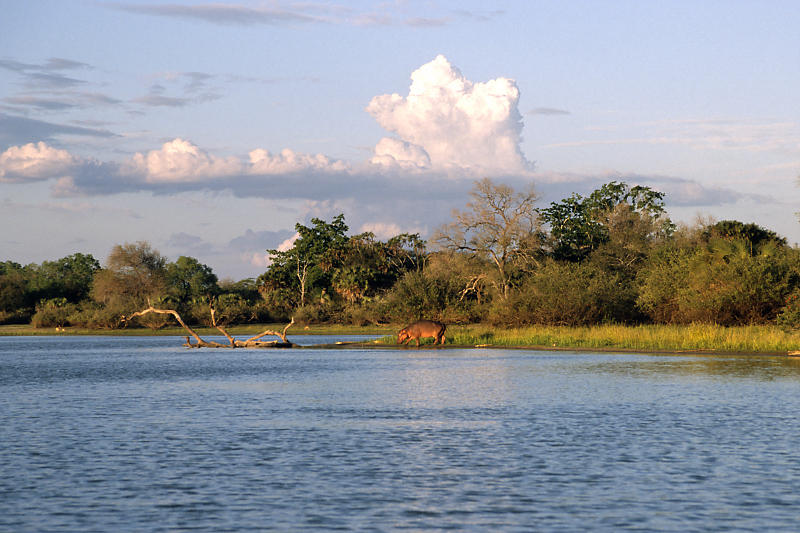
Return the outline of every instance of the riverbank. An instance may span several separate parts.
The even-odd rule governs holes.
[[[485,326],[471,326],[460,328],[448,328],[448,342],[455,344],[484,345],[507,347],[533,346],[554,349],[622,350],[629,351],[656,352],[735,353],[784,354],[800,349],[800,333],[786,331],[773,326],[724,327],[714,325],[694,324],[686,326],[656,325],[625,326],[621,325],[603,325],[588,327],[559,327],[535,326],[524,328],[495,329]]]
[[[579,327],[534,326],[522,328],[500,328],[487,325],[447,326],[447,346],[465,346],[550,349],[611,350],[650,352],[736,353],[753,354],[784,354],[800,350],[800,332],[789,332],[773,326],[724,327],[714,325],[695,324],[687,326],[645,325],[636,326],[606,325]],[[2,325],[0,329],[0,336],[17,335],[70,335],[185,336],[185,329],[174,327],[153,330],[141,328],[114,330],[90,330],[82,328],[34,328],[28,325]],[[374,335],[382,337],[376,345],[395,345],[398,325],[375,326],[321,325],[300,326],[295,324],[286,334],[290,338],[294,335]],[[285,324],[232,326],[227,330],[234,336],[242,337],[256,334],[267,329],[282,330]],[[200,336],[217,336],[220,332],[211,328],[196,328]],[[430,344],[433,339],[426,339],[424,344]]]

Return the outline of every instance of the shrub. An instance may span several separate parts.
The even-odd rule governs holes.
[[[77,308],[74,304],[69,304],[65,298],[54,298],[56,299],[45,300],[41,301],[36,307],[36,311],[31,320],[31,324],[36,328],[51,327],[62,327],[67,325],[71,325],[69,317],[76,312]]]
[[[765,246],[753,253],[750,244],[742,241],[716,241],[707,248],[675,251],[654,257],[649,265],[641,271],[639,278],[641,290],[637,304],[656,322],[686,324],[695,322],[728,325],[764,324],[775,320],[798,282],[796,271],[797,254],[793,251],[773,246]],[[789,313],[783,320],[789,320]]]
[[[508,302],[495,301],[490,316],[490,322],[514,325],[535,324],[578,326],[613,321],[626,321],[631,319],[635,294],[621,282],[618,274],[610,273],[586,263],[572,263],[551,261],[532,274],[511,296]]]
[[[387,316],[395,321],[404,322],[424,318],[442,321],[446,323],[463,323],[473,321],[476,317],[476,309],[473,302],[461,298],[462,287],[456,279],[428,275],[427,273],[414,271],[404,275],[387,295],[385,303]]]

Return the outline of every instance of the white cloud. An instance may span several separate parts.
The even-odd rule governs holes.
[[[266,268],[270,266],[271,262],[270,255],[262,252],[257,252],[249,255],[243,253],[242,258],[251,265],[257,267]]]
[[[295,233],[294,235],[287,239],[282,242],[276,249],[280,252],[284,252],[289,250],[293,247],[296,240],[300,237],[300,233]]]
[[[430,168],[431,164],[430,158],[426,151],[420,146],[393,138],[382,138],[376,146],[374,151],[376,155],[369,161],[373,164],[388,167],[398,167],[411,170],[416,169],[422,170]]]
[[[77,163],[76,159],[65,150],[55,149],[43,142],[25,144],[21,146],[12,146],[0,155],[0,182],[19,182],[31,180],[43,180],[55,177],[62,177],[68,174]]]
[[[404,229],[396,223],[372,222],[368,222],[360,225],[360,232],[372,232],[379,240],[386,240],[403,233],[424,233],[424,228]]]
[[[272,255],[268,253],[258,252],[250,254],[244,254],[244,257],[248,257],[251,265],[261,267],[268,267],[272,262]],[[282,242],[275,248],[279,252],[285,252],[289,250],[293,247],[296,240],[300,237],[300,233],[296,233]]]
[[[475,83],[465,78],[442,54],[432,61],[422,66],[411,74],[412,83],[407,98],[396,94],[375,96],[366,109],[382,127],[396,134],[405,144],[381,141],[376,149],[377,162],[384,162],[389,155],[397,161],[407,161],[409,146],[414,145],[428,154],[433,169],[465,168],[477,171],[492,171],[506,173],[516,173],[528,171],[530,167],[520,149],[522,119],[518,109],[519,91],[514,80],[499,78],[485,82]]]
[[[248,173],[253,174],[282,174],[307,170],[330,171],[345,171],[348,167],[344,162],[332,160],[321,154],[314,155],[297,153],[289,149],[282,150],[279,154],[273,155],[268,151],[263,149],[257,149],[249,152],[249,164]]]
[[[241,161],[234,157],[222,158],[206,153],[190,142],[177,138],[164,144],[160,150],[152,150],[146,154],[136,153],[123,167],[123,172],[143,175],[146,182],[152,183],[167,182],[190,182],[227,176],[241,173],[243,169]]]

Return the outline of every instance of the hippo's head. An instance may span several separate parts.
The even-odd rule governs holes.
[[[399,344],[404,342],[405,341],[411,337],[406,329],[402,329],[398,334],[398,339],[397,343]]]

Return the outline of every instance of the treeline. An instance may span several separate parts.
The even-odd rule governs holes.
[[[668,324],[713,323],[724,325],[771,324],[793,328],[800,325],[800,251],[773,232],[757,225],[735,221],[699,222],[693,226],[675,225],[665,211],[663,194],[646,187],[609,182],[585,197],[577,194],[540,208],[533,188],[520,192],[486,179],[476,183],[465,209],[453,213],[453,219],[426,242],[417,234],[402,234],[382,242],[371,233],[350,235],[343,214],[329,222],[313,218],[310,226],[296,224],[297,238],[288,251],[270,250],[271,264],[259,278],[220,282],[211,268],[188,256],[170,262],[145,242],[114,246],[103,268],[91,255],[75,254],[58,260],[24,266],[8,261],[0,264],[0,322],[30,322],[36,326],[120,327],[121,317],[151,305],[178,310],[187,322],[210,325],[209,308],[214,308],[217,324],[286,321],[360,324],[398,322],[424,317],[452,323],[488,323],[507,326],[535,324],[564,325],[663,323]],[[168,320],[163,315],[147,315],[141,324],[157,329]]]

